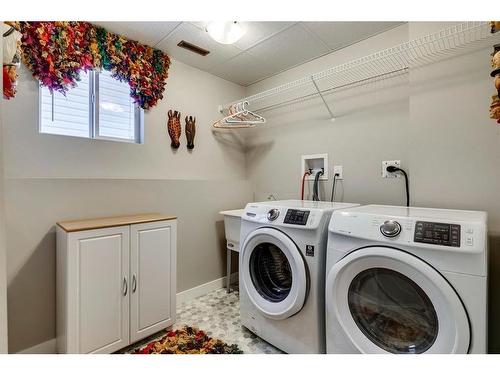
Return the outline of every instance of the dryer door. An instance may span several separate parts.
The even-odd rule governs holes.
[[[470,342],[470,329],[467,315],[464,307],[456,292],[439,272],[420,259],[404,251],[383,247],[367,247],[352,252],[336,263],[327,276],[326,294],[327,334],[332,336],[332,320],[335,326],[343,330],[346,338],[362,353],[467,353]]]
[[[282,232],[271,228],[260,228],[248,235],[243,244],[240,257],[242,257],[240,269],[242,285],[254,306],[265,316],[272,319],[285,319],[300,311],[305,302],[308,283],[305,263],[299,250],[293,241]]]

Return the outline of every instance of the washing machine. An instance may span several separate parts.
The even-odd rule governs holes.
[[[276,347],[288,353],[325,353],[324,292],[326,252],[328,224],[333,210],[355,206],[355,204],[289,200],[257,203],[248,203],[242,216],[240,239],[239,279],[240,285],[240,309],[242,324],[257,335]]]
[[[325,294],[326,304],[326,340],[328,353],[442,353],[487,353],[487,214],[484,212],[369,205],[334,212],[329,227]]]

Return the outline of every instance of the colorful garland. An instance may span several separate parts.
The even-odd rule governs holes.
[[[121,81],[127,81],[130,86],[130,95],[141,108],[148,109],[156,105],[158,100],[162,99],[170,64],[170,58],[161,51],[106,31],[105,29],[86,22],[20,22],[22,37],[21,49],[23,61],[42,85],[59,92],[64,93],[76,85],[80,78],[80,70],[86,71],[90,69],[103,69],[111,71],[113,76]]]

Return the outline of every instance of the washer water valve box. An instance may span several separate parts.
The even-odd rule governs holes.
[[[302,155],[301,160],[301,169],[300,176],[302,177],[303,173],[307,171],[312,170],[312,174],[306,177],[306,180],[314,180],[314,177],[317,171],[323,170],[323,174],[320,178],[320,180],[328,180],[328,153],[322,154]]]

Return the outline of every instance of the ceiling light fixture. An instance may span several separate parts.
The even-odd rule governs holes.
[[[238,22],[234,21],[224,22],[226,21],[214,21],[207,24],[206,30],[212,39],[222,44],[232,44],[236,42],[243,36],[245,32]]]

